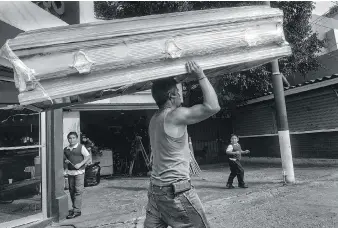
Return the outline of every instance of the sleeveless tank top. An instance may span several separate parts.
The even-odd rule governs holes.
[[[153,161],[151,177],[151,181],[154,185],[163,186],[167,186],[175,182],[183,180],[189,180],[190,178],[189,164],[190,160],[190,151],[188,141],[187,126],[185,129],[183,136],[176,138],[170,136],[165,132],[164,127],[164,122],[166,117],[170,110],[171,109],[166,109],[161,112],[155,113],[150,122],[149,127],[149,134],[153,157]]]

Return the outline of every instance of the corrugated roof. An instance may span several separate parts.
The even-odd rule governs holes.
[[[314,80],[310,80],[303,83],[288,87],[284,87],[284,91],[286,97],[287,96],[295,94],[312,90],[332,85],[337,84],[338,84],[338,74],[333,74],[333,75],[315,79]],[[271,91],[258,96],[254,97],[248,100],[243,104],[242,104],[238,106],[243,106],[261,102],[269,100],[274,98],[273,92]]]
[[[320,82],[330,80],[337,78],[338,78],[338,74],[334,74],[330,76],[324,76],[326,77],[319,78],[312,80],[307,81],[301,84],[299,84],[292,86],[288,87],[284,87],[284,91],[289,90],[300,87],[305,86],[310,84],[314,84]],[[274,93],[271,91],[266,93],[265,93],[261,96],[255,97],[255,98],[271,95]]]

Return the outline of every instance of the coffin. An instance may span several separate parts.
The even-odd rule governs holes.
[[[281,10],[265,6],[252,6],[246,7],[226,8],[157,15],[95,23],[66,26],[30,31],[19,34],[16,38],[8,40],[1,50],[1,56],[7,58],[13,65],[15,76],[15,84],[19,92],[18,98],[21,105],[33,105],[43,109],[58,108],[72,105],[140,91],[149,89],[152,80],[169,77],[175,77],[177,81],[188,80],[185,65],[187,60],[193,59],[204,69],[208,77],[213,77],[227,73],[245,70],[291,54],[291,49],[285,40],[283,30],[283,14]]]

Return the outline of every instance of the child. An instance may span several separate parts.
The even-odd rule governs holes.
[[[230,168],[231,173],[230,173],[226,187],[226,188],[230,189],[234,188],[233,184],[233,180],[237,175],[238,183],[238,187],[243,188],[248,188],[248,187],[244,182],[244,170],[241,164],[240,165],[241,154],[247,154],[251,152],[248,150],[242,151],[240,144],[238,143],[238,139],[237,135],[232,134],[231,137],[231,143],[228,147],[226,151],[226,153],[228,156],[228,160]]]

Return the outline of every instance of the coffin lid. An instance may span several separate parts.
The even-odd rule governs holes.
[[[235,7],[193,11],[174,13],[137,17],[99,22],[65,26],[61,26],[52,28],[35,30],[29,31],[19,34],[16,38],[9,41],[12,50],[27,49],[37,47],[45,47],[50,45],[85,41],[108,38],[112,38],[120,36],[128,36],[145,33],[148,33],[195,27],[205,27],[213,25],[256,20],[283,16],[283,12],[278,9],[264,6],[257,6]]]

